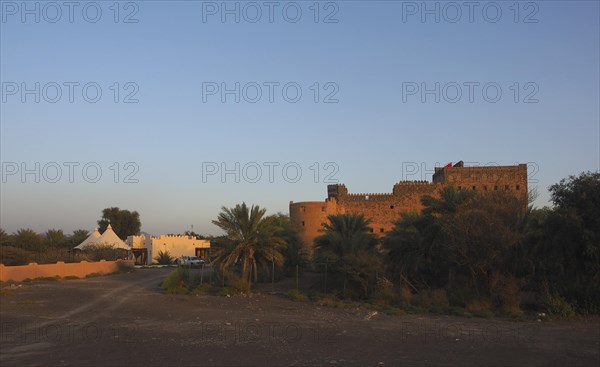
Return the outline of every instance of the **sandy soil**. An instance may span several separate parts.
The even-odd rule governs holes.
[[[158,286],[170,269],[144,269],[125,274],[79,280],[35,281],[10,290],[5,283],[0,302],[0,362],[2,366],[53,365],[94,366],[192,366],[249,365],[300,366],[313,365],[344,366],[348,365],[377,366],[483,365],[490,366],[600,366],[600,322],[598,318],[567,322],[515,322],[506,320],[414,315],[391,316],[364,309],[338,309],[323,307],[311,302],[294,302],[266,291],[246,297],[192,296],[167,295]]]

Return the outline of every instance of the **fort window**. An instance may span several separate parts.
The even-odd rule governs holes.
[[[373,232],[373,228],[369,228],[369,230],[372,234]]]
[[[486,191],[487,191],[487,186],[483,186],[483,190]]]
[[[494,186],[494,190],[497,191],[498,190],[498,186],[496,186],[498,185]]]
[[[302,226],[305,226],[305,221],[302,221]]]
[[[505,185],[505,190],[509,190],[509,185]]]
[[[380,228],[380,233],[384,233],[384,228]]]
[[[476,186],[472,186],[472,190],[475,191],[476,190]]]
[[[462,186],[458,186],[458,190],[461,191],[462,190]]]
[[[516,185],[516,190],[520,190],[520,185]]]
[[[390,209],[394,209],[394,205],[392,205],[391,204]]]
[[[326,208],[325,207],[321,207],[321,211],[324,212],[326,211]]]

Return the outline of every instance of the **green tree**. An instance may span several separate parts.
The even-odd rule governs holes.
[[[48,247],[55,248],[59,248],[68,246],[69,242],[62,230],[51,229],[46,232],[45,237],[46,242]]]
[[[228,269],[235,265],[240,265],[243,279],[249,279],[251,270],[254,281],[258,281],[258,268],[261,267],[268,271],[273,261],[278,266],[283,265],[284,259],[282,252],[285,247],[285,240],[278,235],[279,228],[273,217],[265,216],[266,210],[254,205],[249,208],[243,203],[231,208],[222,207],[222,211],[213,223],[226,232],[227,240],[222,242],[215,255],[215,261],[221,268]]]
[[[459,190],[452,186],[441,189],[439,197],[434,197],[427,195],[422,198],[422,203],[424,207],[423,214],[428,215],[432,215],[437,217],[449,214],[454,213],[460,205],[473,198],[475,194],[473,191]]]
[[[376,248],[378,241],[369,226],[370,222],[362,215],[343,214],[328,216],[328,222],[323,224],[323,234],[315,238],[315,258],[317,262],[325,262],[337,286],[343,286],[344,293],[349,289],[357,296],[363,298],[368,297],[371,289],[369,285],[374,283],[376,274],[383,271],[382,266]]]
[[[513,310],[519,306],[513,295],[518,284],[515,280],[517,275],[520,244],[523,239],[524,226],[527,209],[526,203],[512,193],[503,191],[482,192],[478,193],[462,191],[449,187],[441,191],[439,197],[423,197],[424,208],[421,214],[404,214],[384,239],[384,247],[388,250],[387,259],[389,268],[397,278],[421,289],[446,287],[451,290],[468,289],[473,295],[492,297],[498,306]]]
[[[582,308],[598,312],[600,311],[600,173],[585,172],[577,176],[571,176],[550,187],[551,197],[555,207],[545,218],[543,245],[536,254],[538,261],[539,276],[548,282],[555,292],[561,293],[568,301],[577,303]]]
[[[31,251],[42,251],[44,248],[44,241],[42,236],[41,236],[31,229],[20,229],[12,235],[13,239],[13,245],[18,248]]]
[[[137,211],[130,212],[129,210],[122,210],[117,207],[110,207],[112,208],[107,208],[102,211],[102,218],[98,221],[99,231],[101,234],[105,231],[109,224],[111,224],[113,230],[122,240],[126,240],[127,236],[132,235],[139,235],[141,227],[140,217]]]
[[[386,262],[394,280],[400,283],[409,282],[411,286],[427,287],[431,286],[438,287],[445,286],[449,280],[448,271],[449,270],[447,249],[439,237],[440,229],[433,216],[415,212],[402,214],[400,219],[394,222],[394,226],[383,239],[383,245],[387,253]]]
[[[309,257],[306,247],[300,236],[298,229],[290,221],[290,217],[281,213],[278,213],[272,216],[274,223],[278,228],[276,235],[282,238],[285,242],[286,246],[283,252],[285,259],[285,267],[294,267],[297,265],[303,267],[308,265]]]
[[[458,206],[455,212],[440,218],[442,228],[443,238],[448,249],[448,260],[459,270],[466,272],[471,279],[471,286],[478,295],[481,287],[485,293],[494,292],[507,279],[514,277],[514,267],[509,263],[510,255],[517,247],[522,240],[524,220],[527,208],[525,203],[511,193],[503,191],[476,194]]]
[[[1,227],[0,230],[0,246],[10,246],[12,243],[12,237],[5,232]]]
[[[387,233],[383,240],[384,247],[388,252],[386,258],[388,266],[392,272],[393,278],[410,283],[423,288],[451,286],[456,269],[448,260],[450,256],[448,245],[444,233],[444,223],[448,222],[461,205],[473,198],[474,193],[466,190],[458,190],[453,187],[448,187],[441,190],[439,197],[425,196],[421,200],[424,207],[421,213],[405,213],[395,222],[392,230]]]

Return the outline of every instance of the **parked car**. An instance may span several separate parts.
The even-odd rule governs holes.
[[[195,267],[199,267],[205,263],[205,261],[197,256],[183,256],[179,258],[178,258],[176,262],[178,265],[182,266]]]

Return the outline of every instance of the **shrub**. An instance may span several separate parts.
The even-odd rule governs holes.
[[[413,298],[413,304],[417,306],[421,306],[428,307],[430,306],[445,307],[449,306],[449,303],[446,291],[442,289],[436,289],[434,290],[423,290]]]
[[[457,316],[467,317],[471,317],[472,315],[467,310],[462,307],[455,306],[451,306],[448,311],[449,311],[449,314]]]
[[[230,272],[225,272],[225,283],[227,286],[232,288],[240,292],[249,292],[251,287],[249,282],[240,276],[239,276],[233,272],[229,271]]]
[[[553,315],[564,318],[569,318],[575,316],[575,308],[571,304],[558,294],[548,295],[547,298],[548,308],[548,312]]]
[[[403,309],[395,307],[390,307],[392,306],[385,308],[384,311],[386,314],[393,315],[401,315],[405,314],[405,311]]]
[[[342,308],[346,308],[352,305],[354,303],[350,302],[341,300],[337,297],[334,295],[327,295],[318,301],[319,305],[327,307]]]
[[[384,277],[378,277],[376,290],[372,296],[375,304],[382,305],[394,305],[402,301],[402,295],[395,290],[392,283],[388,279]]]
[[[83,252],[83,257],[90,261],[97,261],[101,260],[112,261],[125,258],[126,256],[126,250],[118,248],[113,247],[112,245],[102,244],[94,244],[85,248]]]
[[[471,302],[467,305],[467,309],[473,316],[487,318],[493,317],[494,314],[491,309],[492,308],[490,300],[485,299],[476,300]]]
[[[204,284],[198,286],[191,291],[191,294],[198,296],[205,295],[210,293],[211,288],[210,284]]]
[[[46,248],[45,251],[35,254],[35,261],[39,264],[53,264],[59,261],[68,262],[72,261],[73,257],[66,248]]]
[[[449,306],[449,302],[446,290],[442,289],[436,289],[431,291],[432,302],[434,305],[445,306]]]
[[[552,291],[548,283],[544,281],[541,286],[541,294],[549,314],[555,316],[563,318],[567,318],[572,317],[576,314],[574,305],[570,304],[567,300],[556,291]]]
[[[169,265],[173,263],[174,259],[170,254],[168,251],[162,252],[164,251],[160,250],[157,257],[153,259],[156,260],[159,265]]]
[[[410,304],[411,303],[414,296],[412,292],[409,288],[404,286],[404,287],[401,288],[399,293],[400,299],[400,301],[406,304]]]
[[[287,292],[287,297],[295,301],[300,301],[302,302],[307,300],[308,298],[306,295],[301,292],[297,290],[294,289]]]
[[[49,281],[58,281],[60,278],[60,276],[55,276],[51,277],[41,277],[36,279],[36,280]]]
[[[129,272],[134,270],[134,262],[132,261],[117,261],[117,271],[113,272],[113,274],[117,274]]]
[[[219,296],[231,296],[235,295],[239,293],[239,291],[233,288],[229,287],[223,287],[218,293]]]
[[[318,291],[316,291],[312,290],[308,292],[308,296],[309,300],[313,301],[317,301],[323,298],[324,298],[324,294]]]
[[[2,246],[0,249],[0,262],[7,266],[11,266],[26,265],[33,260],[35,255],[33,252],[25,250],[20,248],[9,246]]]
[[[457,288],[452,290],[448,293],[449,303],[450,305],[459,307],[466,308],[467,306],[474,298],[472,293],[469,289],[465,288]]]
[[[521,299],[521,285],[518,279],[514,277],[503,277],[494,291],[494,295],[496,300],[496,304],[501,311],[510,314],[516,315],[521,313],[520,307]]]
[[[190,274],[188,269],[184,268],[178,268],[171,272],[165,279],[160,287],[169,293],[174,294],[186,294],[189,292],[190,280]]]

